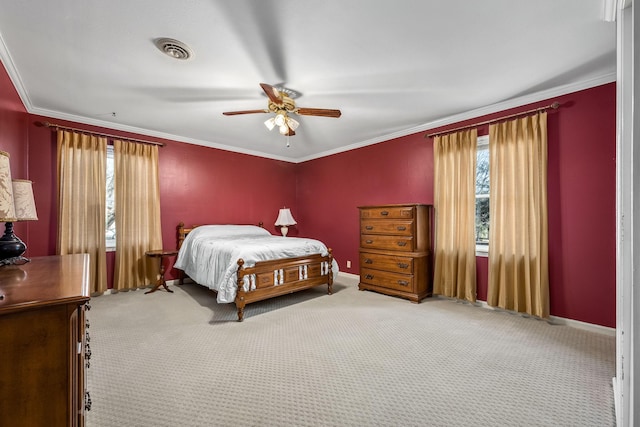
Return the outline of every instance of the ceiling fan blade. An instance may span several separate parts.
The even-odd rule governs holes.
[[[296,134],[294,130],[290,128],[288,128],[288,132],[283,135],[286,136],[294,136]]]
[[[339,110],[330,109],[308,108],[298,108],[294,111],[300,115],[319,116],[337,118],[341,116],[341,111]]]
[[[267,96],[270,100],[271,101],[277,105],[283,105],[283,100],[278,90],[276,89],[272,86],[265,83],[260,83],[260,85]]]
[[[227,112],[223,112],[223,115],[231,116],[232,115],[251,114],[256,113],[268,113],[269,111],[264,109],[260,109],[258,110],[249,110],[239,111]]]

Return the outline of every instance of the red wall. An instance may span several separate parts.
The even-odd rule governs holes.
[[[28,160],[28,133],[26,124],[28,123],[28,115],[24,106],[17,92],[3,66],[0,66],[0,150],[10,153],[10,162],[12,177],[20,179],[29,179]],[[16,222],[14,225],[14,233],[26,242],[29,236],[29,226],[31,222]],[[2,226],[0,234],[4,233],[4,226]]]
[[[32,226],[38,237],[28,241],[30,256],[55,254],[56,245],[57,214],[56,209],[56,146],[55,133],[50,128],[38,126],[37,122],[49,121],[82,129],[162,142],[166,145],[159,149],[159,172],[163,244],[165,248],[176,248],[176,226],[181,220],[187,225],[210,223],[237,223],[256,224],[263,221],[265,227],[274,233],[278,232],[274,224],[279,208],[286,205],[296,212],[295,193],[294,164],[189,144],[138,135],[70,122],[31,115],[28,122],[30,150],[31,179],[35,182],[34,189],[39,218]],[[109,275],[110,279],[113,266],[113,252],[108,255]],[[169,271],[166,278],[176,278],[177,272]],[[294,227],[292,235],[298,234]]]
[[[172,141],[28,114],[4,68],[0,66],[0,150],[10,152],[13,177],[32,180],[39,221],[15,223],[16,234],[24,240],[28,247],[26,257],[55,255],[57,235],[56,186],[56,146],[55,133],[49,128],[36,125],[37,122],[47,121],[88,130],[162,142],[166,145],[159,150],[159,171],[163,244],[170,249],[176,247],[176,225],[183,220],[187,225],[207,223],[264,223],[265,228],[274,233],[279,232],[274,225],[280,207],[290,207],[295,216],[297,209],[295,187],[295,164]],[[107,254],[109,283],[111,283],[114,256],[113,252]],[[167,272],[167,278],[177,278],[177,272],[173,270]],[[299,230],[295,226],[288,232],[293,236],[298,235]]]
[[[432,141],[420,133],[299,164],[293,164],[172,141],[162,141],[167,145],[160,149],[160,183],[163,242],[166,247],[175,247],[177,223],[256,223],[263,220],[267,229],[277,233],[273,223],[281,206],[289,206],[299,224],[289,234],[319,238],[332,248],[342,271],[358,274],[358,206],[387,203],[433,203],[433,164]],[[615,84],[609,84],[552,99],[561,102],[563,108],[549,113],[549,235],[551,311],[553,315],[615,328]],[[35,126],[35,122],[47,120],[89,130],[159,141],[155,138],[35,116],[27,113],[4,69],[0,66],[0,150],[10,151],[13,176],[33,180],[39,221],[16,224],[16,232],[28,245],[27,257],[55,254],[57,216],[55,205],[55,134],[48,128]],[[478,257],[478,298],[485,301],[487,292],[487,259]],[[478,121],[548,104],[549,100],[473,120]],[[352,269],[346,269],[346,260],[352,261]],[[169,271],[168,278],[176,277],[176,271]],[[113,253],[108,256],[109,265],[113,265]],[[458,127],[465,121],[445,128]]]
[[[305,235],[322,239],[332,249],[342,271],[358,274],[359,220],[357,207],[364,205],[400,203],[433,203],[433,159],[432,142],[424,138],[421,133],[303,163],[298,166],[297,182],[298,210],[299,223],[305,224]],[[346,268],[346,260],[353,262],[350,270]]]
[[[449,129],[473,122],[481,121],[549,104],[554,101],[561,102],[561,108],[548,114],[549,169],[548,174],[550,294],[552,315],[615,328],[615,84],[612,83],[510,110],[437,129]],[[305,226],[305,234],[320,237],[333,249],[342,271],[358,274],[359,264],[358,248],[359,244],[358,206],[388,203],[433,203],[433,141],[424,137],[425,132],[314,160],[298,165],[297,173],[298,215]],[[478,299],[486,301],[488,277],[487,258],[478,258]],[[346,260],[352,261],[352,269],[346,269]],[[486,126],[478,133],[487,134]]]

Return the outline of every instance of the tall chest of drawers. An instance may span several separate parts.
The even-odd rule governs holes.
[[[409,299],[413,302],[419,302],[424,298],[432,295],[432,250],[431,243],[432,205],[414,204],[398,205],[391,205],[367,206],[359,207],[360,215],[360,290],[369,290]]]

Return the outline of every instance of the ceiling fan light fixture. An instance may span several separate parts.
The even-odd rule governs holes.
[[[279,112],[275,117],[275,124],[278,126],[282,126],[286,124],[287,118],[286,114],[282,112]]]
[[[288,116],[286,122],[288,126],[288,127],[295,131],[298,127],[299,126],[299,122],[289,117]]]
[[[276,115],[263,123],[270,131],[278,125],[279,133],[288,137],[296,135],[295,131],[299,126],[299,122],[289,117],[287,113],[294,113],[299,115],[329,117],[337,118],[341,116],[341,110],[316,108],[297,108],[293,99],[282,91],[271,85],[264,83],[260,83],[263,93],[267,96],[269,100],[267,109],[253,110],[233,111],[223,112],[222,115],[233,115],[263,113],[273,113]]]
[[[270,118],[264,122],[265,126],[269,129],[269,131],[273,130],[273,129],[276,125],[274,117]]]

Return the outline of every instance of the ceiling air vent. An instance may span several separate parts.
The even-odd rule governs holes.
[[[177,40],[169,38],[159,38],[154,40],[156,47],[161,51],[167,55],[175,59],[186,60],[190,58],[193,54],[190,48],[185,44]]]

